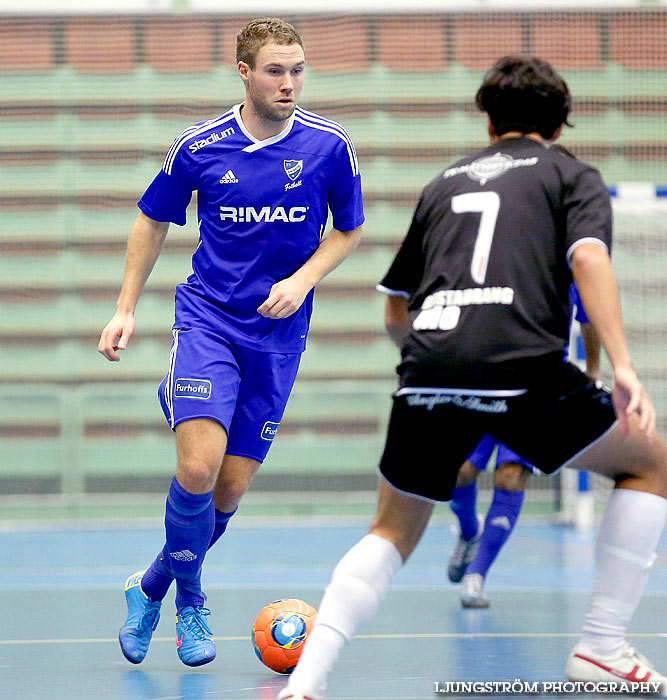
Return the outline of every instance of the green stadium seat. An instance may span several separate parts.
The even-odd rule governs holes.
[[[343,295],[339,293],[332,295],[316,294],[313,315],[311,323],[311,332],[341,333],[350,332],[384,332],[384,309],[385,299],[383,294],[376,292],[369,293]]]

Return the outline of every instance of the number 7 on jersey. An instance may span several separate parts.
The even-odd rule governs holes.
[[[480,221],[471,264],[471,274],[474,281],[479,284],[484,284],[489,257],[500,205],[500,196],[494,192],[477,192],[457,195],[452,198],[451,204],[453,213],[481,213]]]

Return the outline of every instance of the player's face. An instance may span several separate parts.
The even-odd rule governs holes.
[[[287,120],[294,111],[302,89],[304,74],[304,52],[299,44],[282,45],[270,43],[261,47],[257,54],[255,68],[245,70],[246,97],[251,103],[257,115],[267,121],[278,122]],[[242,66],[247,64],[238,64],[243,78]]]

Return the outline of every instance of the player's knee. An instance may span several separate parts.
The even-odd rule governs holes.
[[[473,483],[478,478],[478,471],[475,465],[467,459],[461,466],[457,475],[456,488],[459,488]]]
[[[178,465],[178,480],[186,491],[193,493],[204,493],[213,489],[217,475],[219,465],[195,458],[181,459]]]
[[[529,473],[522,465],[514,463],[503,463],[496,468],[494,475],[494,486],[503,490],[516,492],[525,490],[527,483]]]

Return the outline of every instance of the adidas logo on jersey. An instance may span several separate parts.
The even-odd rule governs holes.
[[[225,184],[231,184],[238,183],[239,181],[234,174],[230,168],[220,180],[220,183]]]

